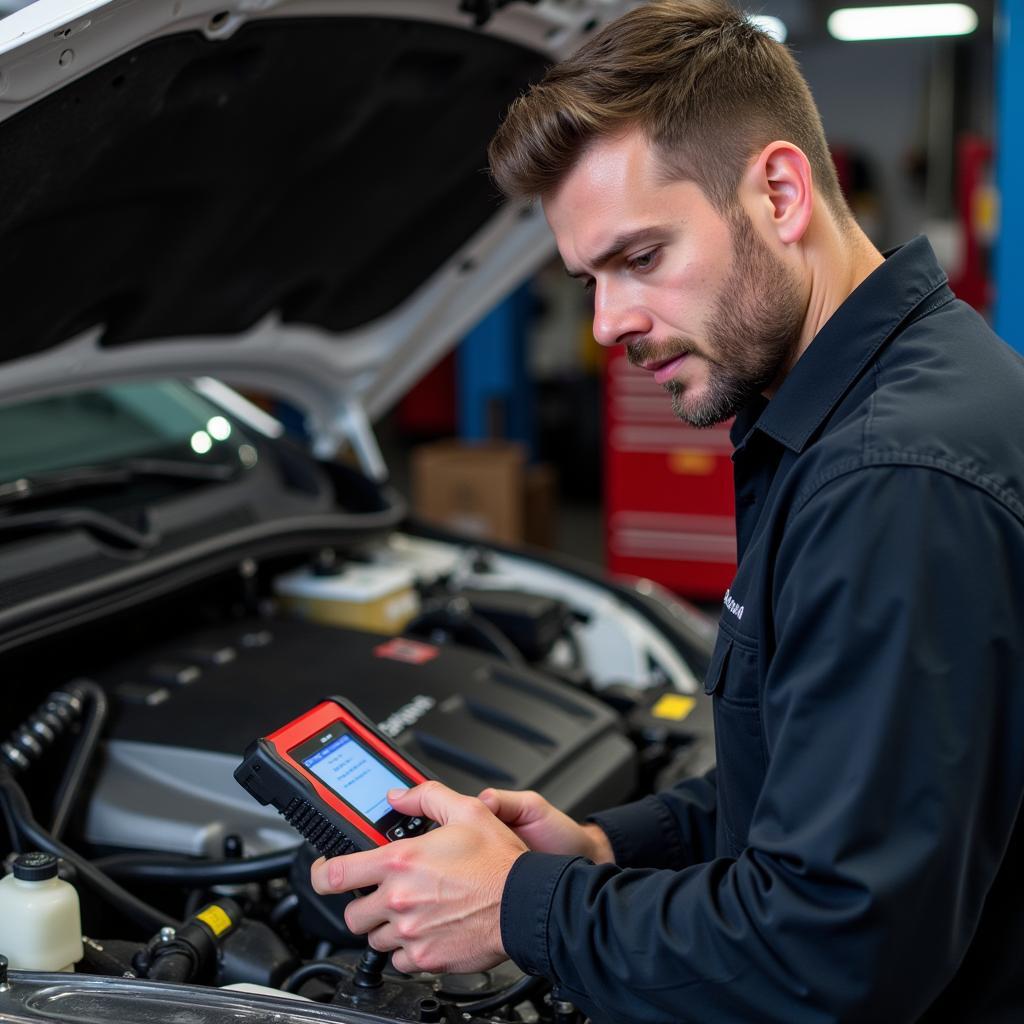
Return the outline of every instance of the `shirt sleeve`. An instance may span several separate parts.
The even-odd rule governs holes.
[[[608,836],[617,865],[624,867],[658,867],[679,868],[710,859],[713,855],[715,842],[716,772],[713,768],[703,776],[682,781],[668,790],[631,803],[592,815],[586,819],[599,825]]]
[[[1018,517],[980,488],[938,470],[905,467],[863,468],[825,484],[791,515],[778,549],[773,590],[775,652],[766,679],[762,713],[770,759],[743,853],[678,870],[630,869],[526,853],[508,878],[501,932],[510,956],[527,971],[545,974],[597,1021],[795,1024],[841,1020],[916,1021],[949,982],[970,943],[1013,829],[1024,781],[1019,745],[1024,713],[1024,655],[1018,610],[1024,606],[1024,532]]]

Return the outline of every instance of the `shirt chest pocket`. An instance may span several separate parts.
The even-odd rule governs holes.
[[[732,856],[737,856],[745,848],[754,808],[764,782],[767,761],[762,732],[757,649],[750,641],[736,637],[721,627],[705,681],[705,691],[714,696],[714,715],[718,773],[718,835],[727,845]]]

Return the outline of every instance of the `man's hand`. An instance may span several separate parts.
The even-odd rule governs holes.
[[[573,856],[584,856],[596,863],[614,863],[614,857],[608,837],[600,827],[592,823],[581,825],[552,805],[536,792],[488,789],[480,793],[480,800],[533,851]]]
[[[370,946],[380,951],[395,951],[392,962],[399,971],[470,972],[489,969],[507,958],[500,937],[500,904],[508,872],[527,847],[477,799],[457,794],[434,780],[407,791],[392,790],[387,794],[390,805],[403,813],[430,818],[442,826],[422,836],[399,840],[381,848],[314,862],[310,876],[314,890],[323,895],[376,886],[377,890],[350,903],[345,911],[345,922],[355,934],[367,933]]]

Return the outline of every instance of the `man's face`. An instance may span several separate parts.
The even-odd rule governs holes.
[[[601,345],[625,344],[629,361],[650,371],[671,394],[675,415],[697,427],[706,427],[730,417],[756,395],[779,385],[795,356],[807,305],[806,294],[792,270],[767,247],[740,206],[727,217],[718,213],[695,182],[662,182],[656,153],[638,132],[593,143],[554,193],[544,198],[544,210],[569,273],[584,280],[594,293],[594,335]]]

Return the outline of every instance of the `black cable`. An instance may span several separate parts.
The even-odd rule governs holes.
[[[269,923],[276,928],[283,920],[297,909],[299,905],[299,898],[296,893],[292,892],[280,899],[270,912],[269,917]]]
[[[107,719],[109,706],[106,694],[97,684],[89,680],[77,680],[73,685],[74,690],[79,694],[88,698],[88,714],[61,781],[54,804],[55,810],[50,832],[54,839],[61,839],[76,804]]]
[[[504,990],[493,995],[470,1003],[458,1004],[458,1009],[461,1013],[478,1014],[497,1009],[507,1005],[512,1006],[538,994],[548,983],[545,978],[527,975]]]
[[[429,603],[413,621],[408,624],[403,631],[403,635],[430,639],[432,631],[439,630],[449,633],[457,642],[497,655],[510,664],[516,666],[525,666],[525,660],[522,654],[500,629],[483,617],[474,613],[469,602],[460,595],[440,601]]]
[[[0,800],[0,808],[9,836],[10,850],[17,854],[25,852],[18,829],[10,808],[6,800]]]
[[[183,857],[179,859],[163,854],[130,853],[113,855],[95,860],[93,866],[116,879],[194,887],[244,883],[271,879],[288,875],[297,851],[294,846],[283,850],[249,858],[221,860],[201,860]]]
[[[191,920],[204,904],[208,902],[208,891],[203,888],[197,888],[189,891],[184,904],[183,916],[186,921]]]
[[[296,993],[303,983],[313,977],[329,975],[340,981],[348,980],[351,976],[351,971],[340,964],[330,961],[312,961],[299,967],[284,979],[280,986],[281,991]]]
[[[178,927],[179,923],[165,913],[149,905],[123,888],[88,861],[76,853],[59,840],[55,840],[34,818],[26,796],[6,765],[0,765],[0,800],[20,836],[34,848],[51,853],[66,860],[78,872],[78,877],[104,900],[148,932],[155,932],[166,926]]]

